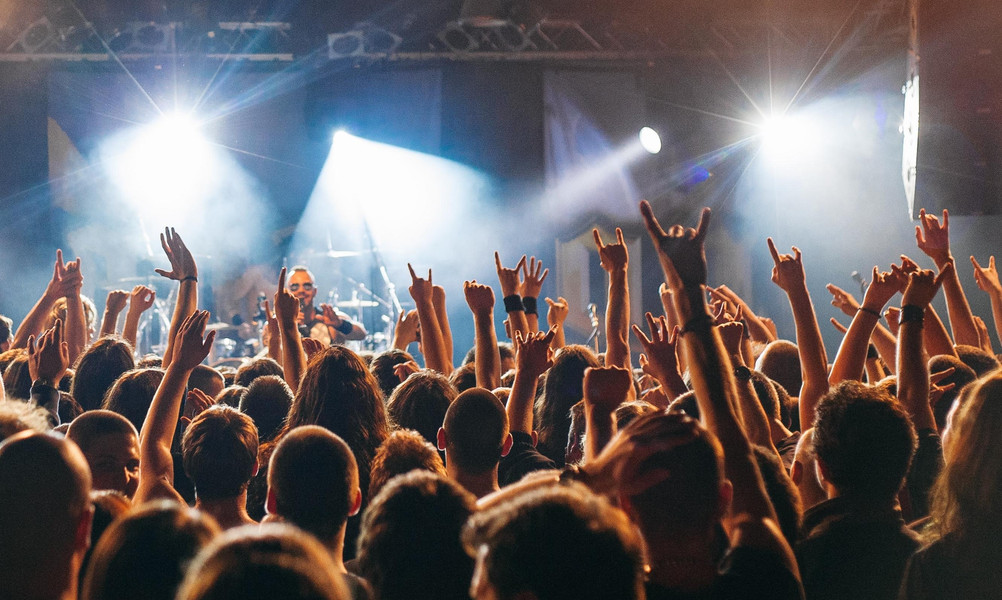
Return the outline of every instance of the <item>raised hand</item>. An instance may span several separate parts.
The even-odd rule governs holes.
[[[493,290],[489,285],[481,284],[474,281],[464,281],[464,293],[467,303],[474,314],[487,314],[493,311],[495,304],[495,298]]]
[[[324,349],[324,344],[318,340],[304,336],[301,340],[304,351],[308,359]]]
[[[910,274],[918,270],[920,266],[905,255],[901,255],[902,264],[899,266],[892,263],[890,267],[892,276],[897,283],[898,291],[903,292],[907,286]]]
[[[548,268],[544,270],[542,263],[533,256],[529,258],[529,263],[523,263],[522,274],[517,293],[524,298],[526,297],[537,298],[541,290],[542,285],[548,274]]]
[[[801,251],[796,247],[792,247],[793,255],[779,253],[771,237],[767,239],[768,246],[774,262],[774,267],[772,271],[772,281],[786,292],[802,288],[805,280]]]
[[[190,422],[202,412],[214,404],[214,399],[203,391],[197,388],[193,388],[187,393],[183,411],[183,418],[185,418]]]
[[[673,379],[678,377],[678,368],[676,350],[678,328],[673,328],[670,332],[665,317],[661,316],[655,319],[649,311],[645,316],[651,333],[649,338],[635,323],[632,328],[644,351],[640,356],[639,363],[643,372],[651,376],[663,385],[669,385]]]
[[[163,269],[155,269],[156,273],[166,278],[178,281],[184,281],[197,280],[197,267],[193,257],[180,236],[173,228],[165,228],[164,233],[160,234],[161,245],[171,265],[171,272]]]
[[[709,225],[711,212],[709,208],[704,208],[696,228],[685,228],[680,225],[674,225],[666,233],[654,215],[650,204],[646,201],[641,201],[640,208],[648,232],[658,251],[669,289],[673,292],[681,291],[684,287],[706,285],[707,271],[704,242]]]
[[[394,373],[398,378],[401,383],[403,382],[413,373],[419,372],[421,370],[418,364],[414,361],[407,361],[396,365],[393,368]]]
[[[725,350],[732,358],[743,361],[741,358],[741,347],[744,336],[744,325],[738,321],[732,321],[717,326],[717,329],[720,334]]]
[[[415,342],[419,340],[419,321],[417,309],[412,309],[408,311],[400,310],[394,331],[394,348],[405,350],[410,343]]]
[[[129,293],[124,290],[113,290],[108,293],[106,301],[106,310],[114,314],[119,314],[125,309],[129,298]]]
[[[430,304],[433,299],[432,269],[428,268],[428,277],[425,279],[418,277],[410,263],[408,263],[408,268],[412,279],[412,283],[408,288],[411,295],[415,302],[424,301]]]
[[[872,272],[872,279],[870,285],[868,286],[861,306],[866,309],[875,311],[880,313],[884,306],[897,291],[897,282],[890,272],[882,272],[875,266]]]
[[[129,295],[129,312],[134,312],[140,314],[153,306],[156,297],[155,290],[143,285],[136,285]]]
[[[922,226],[916,226],[915,235],[918,248],[935,261],[938,267],[942,268],[942,263],[951,260],[949,241],[949,212],[944,208],[942,215],[942,224],[935,216],[927,214],[924,209],[921,209],[919,219]]]
[[[523,338],[520,331],[515,333],[515,346],[517,370],[531,377],[536,377],[545,372],[552,366],[553,351],[550,345],[556,333],[555,329],[551,328],[547,333],[541,332],[529,333]]]
[[[623,234],[621,229],[617,227],[616,232],[617,242],[604,246],[600,233],[597,228],[593,230],[593,235],[599,255],[602,268],[608,272],[627,269],[629,260],[627,247],[624,240]]]
[[[217,331],[211,331],[206,335],[204,334],[209,315],[209,311],[196,311],[185,320],[181,327],[175,340],[174,358],[170,366],[177,366],[183,371],[191,371],[207,357],[212,347]]]
[[[69,366],[69,351],[68,344],[63,340],[61,319],[57,318],[53,327],[42,334],[36,343],[34,335],[29,337],[27,349],[29,374],[33,382],[41,378],[57,388],[59,383]]]
[[[974,274],[975,282],[982,291],[992,294],[1002,294],[1002,284],[1000,281],[998,273],[996,269],[994,256],[990,256],[987,267],[982,267],[973,255],[970,259],[974,268]]]
[[[632,385],[632,377],[630,371],[624,368],[615,366],[591,368],[585,370],[583,384],[585,408],[611,413],[626,400]]]
[[[888,306],[884,314],[884,317],[888,324],[888,328],[894,336],[898,335],[900,312],[900,308],[892,306]]]
[[[325,303],[321,303],[320,306],[322,313],[322,319],[328,326],[336,328],[342,324],[342,319],[332,306]]]
[[[945,276],[953,269],[953,265],[949,264],[937,274],[931,270],[920,270],[911,274],[909,284],[904,293],[902,299],[902,306],[917,306],[923,308],[927,307],[939,289]]]
[[[555,301],[548,297],[544,299],[548,305],[547,322],[550,327],[557,326],[562,326],[568,316],[569,308],[567,301],[564,297],[560,297]]]
[[[502,292],[502,296],[505,297],[518,294],[520,283],[519,274],[525,267],[527,258],[524,254],[514,268],[505,268],[502,264],[499,253],[496,250],[495,255],[496,268],[498,277]]]
[[[275,314],[280,328],[287,330],[295,329],[300,310],[300,304],[298,299],[286,289],[285,282],[286,280],[287,270],[284,266],[280,272],[278,283],[278,288],[274,297]]]
[[[833,297],[831,304],[848,316],[853,317],[858,311],[860,305],[853,295],[830,283],[825,287]]]

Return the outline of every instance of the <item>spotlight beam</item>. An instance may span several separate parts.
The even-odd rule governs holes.
[[[164,115],[163,111],[142,85],[120,59],[117,53],[112,50],[104,38],[98,32],[91,22],[83,13],[77,5],[75,1],[69,0],[69,4],[85,24],[86,22],[89,26],[90,33],[98,39],[104,49],[114,60],[136,86],[142,94],[150,103],[159,115]]]
[[[209,144],[212,146],[264,160],[288,166],[299,169],[307,170],[307,167],[284,161],[238,148],[210,141]]]
[[[816,62],[801,84],[788,102],[783,112],[784,114],[791,108],[818,68],[844,29],[848,26],[849,22],[860,6],[863,0],[857,0],[856,4],[852,8],[847,16],[828,44],[819,56]]]
[[[725,115],[686,105],[675,103],[664,99],[650,98],[652,100],[668,106],[720,119],[738,123],[749,126],[756,126],[753,122],[736,117]]]
[[[727,76],[758,113],[764,118],[765,114],[751,96],[744,88],[722,61],[717,53],[710,49],[710,53]]]

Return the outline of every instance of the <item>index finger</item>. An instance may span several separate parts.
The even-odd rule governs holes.
[[[625,245],[625,242],[623,234],[621,228],[617,227],[616,230],[617,243],[621,245]]]
[[[526,255],[523,255],[520,260],[515,267],[516,272],[525,268],[526,261],[527,259]]]
[[[696,232],[695,239],[699,240],[703,240],[708,230],[710,220],[711,210],[709,207],[704,207],[701,213],[699,222],[696,228]]]
[[[407,263],[408,268],[410,275],[412,278],[412,280],[417,280],[418,278],[411,264]]]
[[[495,256],[496,268],[499,272],[503,269],[502,263],[498,251],[495,251],[494,256]]]
[[[780,257],[778,251],[772,238],[768,236],[767,242],[770,252],[775,264],[778,265],[780,262]]]
[[[656,243],[667,235],[654,215],[649,202],[643,199],[640,203],[640,211],[645,223],[645,226],[651,238]]]
[[[280,293],[286,289],[285,283],[287,270],[285,266],[280,271],[278,282],[278,289]]]

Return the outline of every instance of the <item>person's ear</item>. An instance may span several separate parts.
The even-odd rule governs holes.
[[[437,442],[438,450],[442,451],[446,451],[447,436],[444,427],[440,427],[437,433]]]
[[[534,429],[531,433],[532,447],[534,448],[537,446],[538,442],[538,432]]]
[[[800,462],[795,460],[791,467],[790,477],[793,482],[796,486],[799,486],[802,480],[804,473],[804,466]]]
[[[353,489],[353,498],[348,515],[349,517],[354,516],[358,514],[361,508],[362,504],[362,491],[358,488]]]
[[[91,546],[91,534],[93,519],[95,511],[93,503],[88,502],[87,506],[82,512],[78,521],[75,533],[75,549],[81,552],[85,552]]]
[[[823,488],[828,484],[830,484],[830,471],[828,466],[820,457],[816,457],[815,459],[818,478],[819,482]]]
[[[724,479],[720,486],[718,493],[718,517],[727,514],[733,500],[733,485],[729,479]]]
[[[504,443],[503,441],[501,452],[501,456],[503,457],[507,456],[510,451],[513,444],[513,439],[512,434],[508,433],[505,438]]]
[[[259,471],[260,465],[259,461],[256,460],[254,464],[253,469],[252,478],[258,475]]]
[[[270,487],[268,487],[265,505],[265,510],[268,515],[277,515],[277,499],[274,490]]]

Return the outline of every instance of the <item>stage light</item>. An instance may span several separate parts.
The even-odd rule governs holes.
[[[342,128],[335,131],[333,135],[333,144],[342,143],[353,136],[346,130]]]
[[[759,134],[762,152],[769,161],[787,163],[807,158],[816,149],[818,141],[816,124],[806,117],[802,115],[774,114],[761,124]]]
[[[653,129],[649,127],[643,127],[639,133],[639,139],[642,146],[649,154],[658,154],[662,147],[662,142],[659,134]]]

